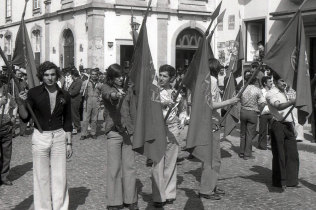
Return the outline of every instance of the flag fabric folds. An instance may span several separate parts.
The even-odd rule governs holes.
[[[230,135],[230,134],[236,126],[240,119],[240,104],[237,104],[236,106],[235,104],[228,114],[224,122],[224,136],[226,136]],[[237,94],[236,91],[235,78],[233,73],[231,71],[223,96],[222,100],[224,101],[229,99],[233,97]],[[226,110],[227,110],[227,108],[223,108]]]
[[[223,101],[227,100],[231,98],[237,94],[236,91],[236,85],[235,78],[241,76],[242,72],[242,61],[244,58],[243,39],[241,30],[241,26],[237,35],[235,41],[232,54],[231,55],[228,69],[227,74],[229,74],[229,78],[223,95]],[[236,105],[235,105],[229,113],[227,117],[224,122],[224,136],[226,136],[230,134],[235,127],[238,122],[239,122],[240,116],[240,104]]]
[[[235,78],[241,76],[242,72],[242,60],[244,60],[244,56],[243,39],[242,32],[240,27],[237,35],[235,41],[231,57],[230,58],[229,66],[228,70],[229,74],[231,72],[233,73]]]
[[[29,88],[31,88],[40,85],[39,80],[37,77],[37,71],[33,52],[28,34],[27,29],[25,25],[24,19],[24,15],[23,13],[21,22],[17,35],[15,45],[14,55],[12,60],[12,64],[20,67],[26,69],[27,75],[28,84]]]
[[[209,57],[209,50],[210,46],[205,36],[203,35],[198,49],[195,54],[187,71],[183,80],[183,84],[191,91],[192,95],[192,107],[189,128],[188,128],[186,149],[190,152],[197,158],[203,162],[207,164],[212,164],[212,111],[211,107],[212,103],[211,94],[211,80],[208,61]]]
[[[296,101],[295,106],[298,110],[298,122],[303,125],[312,111],[311,89],[308,62],[305,43],[306,43],[305,36],[304,26],[300,10],[298,10],[294,16],[290,21],[283,32],[278,38],[277,40],[266,55],[263,62],[273,69],[275,72],[279,74],[282,79],[296,91]]]
[[[166,149],[166,131],[160,100],[160,92],[155,79],[155,71],[148,42],[146,23],[146,17],[145,17],[142,24],[133,57],[133,62],[130,73],[130,79],[134,85],[134,90],[136,94],[137,108],[137,113],[133,139],[133,149],[141,154],[142,154],[156,162],[160,161],[164,154]]]

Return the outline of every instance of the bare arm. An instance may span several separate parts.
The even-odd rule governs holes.
[[[234,97],[233,98],[220,102],[214,102],[212,103],[212,107],[214,110],[222,108],[229,105],[238,103],[240,100],[240,98]]]

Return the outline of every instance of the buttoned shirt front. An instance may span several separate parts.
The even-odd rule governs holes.
[[[47,90],[43,84],[42,85],[32,88],[28,91],[27,100],[32,108],[44,132],[45,131],[51,131],[63,128],[65,132],[72,132],[71,106],[70,95],[64,90],[60,89],[56,83],[57,91],[55,107],[52,113],[51,112],[49,94]],[[27,120],[30,120],[30,115],[29,117]],[[36,125],[35,126],[37,129]]]
[[[102,97],[104,104],[105,109],[104,110],[106,116],[105,121],[105,131],[106,133],[112,130],[120,131],[122,127],[125,128],[129,134],[133,134],[134,130],[134,124],[136,120],[136,98],[134,95],[132,88],[128,89],[127,93],[122,102],[119,100],[113,100],[111,96],[112,93],[118,93],[120,90],[113,86],[109,86],[108,84],[102,84]]]
[[[288,101],[287,97],[285,93],[280,91],[277,87],[275,87],[273,88],[267,92],[266,97],[267,103],[269,107],[270,112],[273,116],[274,119],[278,121],[282,121],[287,113],[289,112],[290,108],[290,107],[287,108],[283,110],[278,110],[276,107],[275,103],[278,102],[282,104],[282,103],[286,103]],[[293,118],[292,117],[290,113],[283,122],[293,122]]]

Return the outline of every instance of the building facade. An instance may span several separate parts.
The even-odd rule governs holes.
[[[93,68],[97,67],[103,70],[113,63],[118,63],[124,65],[129,65],[133,51],[131,20],[133,14],[133,25],[137,27],[142,21],[149,0],[30,0],[26,9],[25,20],[37,64],[47,60],[54,62],[62,68],[81,65],[85,68]],[[166,63],[176,66],[183,66],[186,61],[191,59],[197,47],[201,35],[207,28],[211,15],[219,1],[213,0],[153,0],[147,22],[149,40],[154,64],[157,69],[160,65]],[[9,59],[13,56],[15,41],[24,6],[24,1],[18,0],[1,0],[0,5],[0,45]]]
[[[226,63],[229,58],[229,53],[240,26],[242,30],[244,43],[245,55],[245,65],[247,66],[253,61],[255,53],[257,50],[257,43],[262,40],[265,44],[265,52],[269,50],[286,26],[290,19],[295,13],[299,7],[303,2],[303,0],[232,0],[223,0],[223,6],[227,11],[223,21],[222,28],[218,27],[215,39],[215,45],[217,54],[219,58],[224,55],[226,55]],[[301,9],[305,27],[307,54],[309,59],[311,79],[316,73],[316,0],[308,0]],[[233,23],[235,19],[235,25]]]

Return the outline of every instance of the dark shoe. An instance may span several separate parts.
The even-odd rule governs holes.
[[[264,147],[258,146],[258,149],[261,150],[267,150],[267,147]]]
[[[255,156],[244,156],[243,160],[244,158],[244,160],[255,159]]]
[[[154,202],[153,204],[155,208],[161,208],[167,203],[163,202]]]
[[[124,204],[124,207],[128,208],[130,210],[139,210],[139,208],[137,202],[136,203],[128,204]]]
[[[93,139],[97,139],[97,136],[95,135],[91,135],[92,140]]]
[[[151,159],[147,159],[146,161],[146,165],[147,167],[151,167],[153,165],[153,161]]]
[[[80,140],[84,140],[88,137],[86,136],[82,136],[81,135]]]
[[[297,142],[303,142],[303,140],[301,139],[297,139]]]
[[[177,199],[174,198],[172,199],[166,199],[166,204],[173,204],[173,202]]]
[[[1,181],[2,186],[3,185],[12,186],[13,185],[11,181],[7,180],[3,180],[5,181]]]
[[[107,206],[107,209],[110,210],[119,210],[123,208],[120,204],[119,206]]]
[[[244,154],[240,153],[237,155],[241,158],[244,158]]]
[[[199,198],[203,198],[213,200],[220,200],[221,198],[219,195],[214,193],[210,195],[204,194],[199,193]]]
[[[217,187],[216,187],[214,191],[215,194],[220,195],[225,195],[225,191],[224,190]]]

